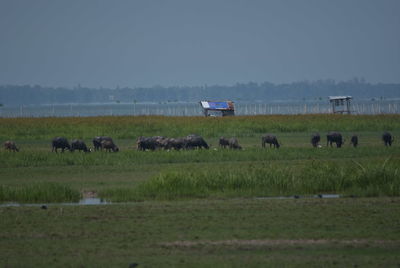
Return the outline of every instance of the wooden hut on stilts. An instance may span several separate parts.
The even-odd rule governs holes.
[[[347,114],[351,114],[351,104],[352,96],[330,96],[329,99],[330,103],[332,107],[332,113],[337,114],[335,113]]]

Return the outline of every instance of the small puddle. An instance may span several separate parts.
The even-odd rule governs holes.
[[[79,205],[103,205],[110,204],[112,203],[101,198],[91,197],[89,198],[85,198],[80,200],[78,204]]]
[[[107,201],[101,198],[90,197],[88,198],[84,198],[80,200],[78,201],[80,202],[60,203],[41,203],[43,204],[37,203],[32,204],[18,203],[10,203],[0,204],[0,207],[25,207],[23,206],[32,207],[38,207],[47,208],[47,206],[74,206],[95,205],[106,205],[113,204],[109,201]]]
[[[286,196],[268,197],[257,197],[254,199],[301,199],[311,199],[322,198],[326,199],[333,198],[340,198],[341,196],[337,194],[317,194],[319,195],[309,196],[301,196],[297,195],[291,196]]]
[[[317,195],[313,197],[315,198],[340,198],[341,196],[337,194],[324,194],[322,195]]]

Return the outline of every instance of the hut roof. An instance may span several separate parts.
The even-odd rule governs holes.
[[[203,109],[212,110],[228,110],[232,111],[234,110],[234,106],[232,101],[201,101],[200,103],[203,108]]]
[[[341,99],[345,100],[348,99],[352,99],[352,96],[329,96],[329,100],[331,101],[332,100],[343,100]]]

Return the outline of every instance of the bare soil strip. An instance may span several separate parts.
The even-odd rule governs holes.
[[[362,246],[373,245],[382,245],[380,246],[389,245],[396,245],[400,246],[400,241],[396,240],[378,240],[356,239],[351,240],[321,239],[299,239],[295,240],[289,239],[278,239],[274,240],[268,239],[262,240],[228,240],[212,241],[208,240],[198,241],[177,241],[161,243],[159,245],[166,247],[183,247],[206,246],[252,246],[256,247],[261,246],[296,246],[319,245],[327,245],[331,244],[346,245]]]

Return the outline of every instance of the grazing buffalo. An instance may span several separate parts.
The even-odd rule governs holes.
[[[92,143],[93,141],[94,150],[96,151],[101,149],[101,143],[103,139],[103,138],[107,138],[102,136],[98,136],[94,138],[93,137]]]
[[[71,146],[71,151],[77,150],[87,152],[91,152],[90,148],[88,148],[83,140],[78,139],[74,139],[73,141],[72,139]]]
[[[280,145],[278,141],[276,136],[271,134],[266,134],[264,135],[263,135],[261,139],[262,139],[262,147],[265,148],[265,144],[267,143],[270,144],[270,148],[273,144],[275,149],[280,147]]]
[[[110,151],[117,152],[119,151],[119,149],[114,143],[112,140],[106,139],[104,141],[104,138],[101,142],[101,149],[105,149],[108,152],[112,152]]]
[[[168,150],[171,149],[177,150],[184,149],[185,147],[185,139],[181,138],[168,138],[163,141],[163,148]]]
[[[19,150],[16,145],[14,141],[6,141],[5,143],[4,141],[4,146],[5,150],[7,150],[15,152],[19,152]]]
[[[144,151],[149,150],[153,151],[159,149],[163,149],[168,150],[172,149],[179,150],[185,148],[185,140],[182,138],[169,138],[162,136],[154,136],[152,137],[139,137],[137,140],[137,150]]]
[[[382,136],[382,139],[386,147],[387,146],[391,146],[393,141],[394,141],[394,139],[390,133],[388,132],[384,132]]]
[[[195,134],[191,134],[184,138],[184,147],[185,149],[189,149],[202,148],[209,149],[209,146],[201,136]]]
[[[229,148],[232,149],[236,149],[241,150],[242,148],[239,144],[238,140],[236,138],[233,138],[229,139]]]
[[[154,150],[157,148],[158,142],[155,141],[157,140],[152,137],[139,137],[137,140],[137,150],[145,151],[146,150]]]
[[[327,135],[327,145],[328,147],[328,143],[332,148],[332,143],[336,143],[337,148],[340,148],[344,142],[341,133],[337,132],[329,132]]]
[[[95,151],[103,149],[102,148],[102,141],[109,141],[113,142],[112,138],[107,136],[98,136],[94,138],[93,138],[92,142],[93,142],[94,149]]]
[[[316,133],[312,135],[311,138],[311,143],[313,147],[318,147],[319,143],[321,138],[319,133]]]
[[[165,147],[166,143],[168,140],[168,138],[163,136],[156,136],[149,138],[154,141],[155,147],[155,149],[161,149]]]
[[[225,147],[229,146],[229,140],[224,137],[220,137],[219,140],[219,146],[223,148],[227,148]]]
[[[356,135],[352,135],[352,136],[350,141],[353,146],[353,147],[357,147],[358,145],[358,136]]]
[[[55,137],[52,141],[52,151],[55,151],[57,154],[57,149],[60,147],[63,153],[65,149],[71,150],[71,147],[68,141],[65,137]]]

